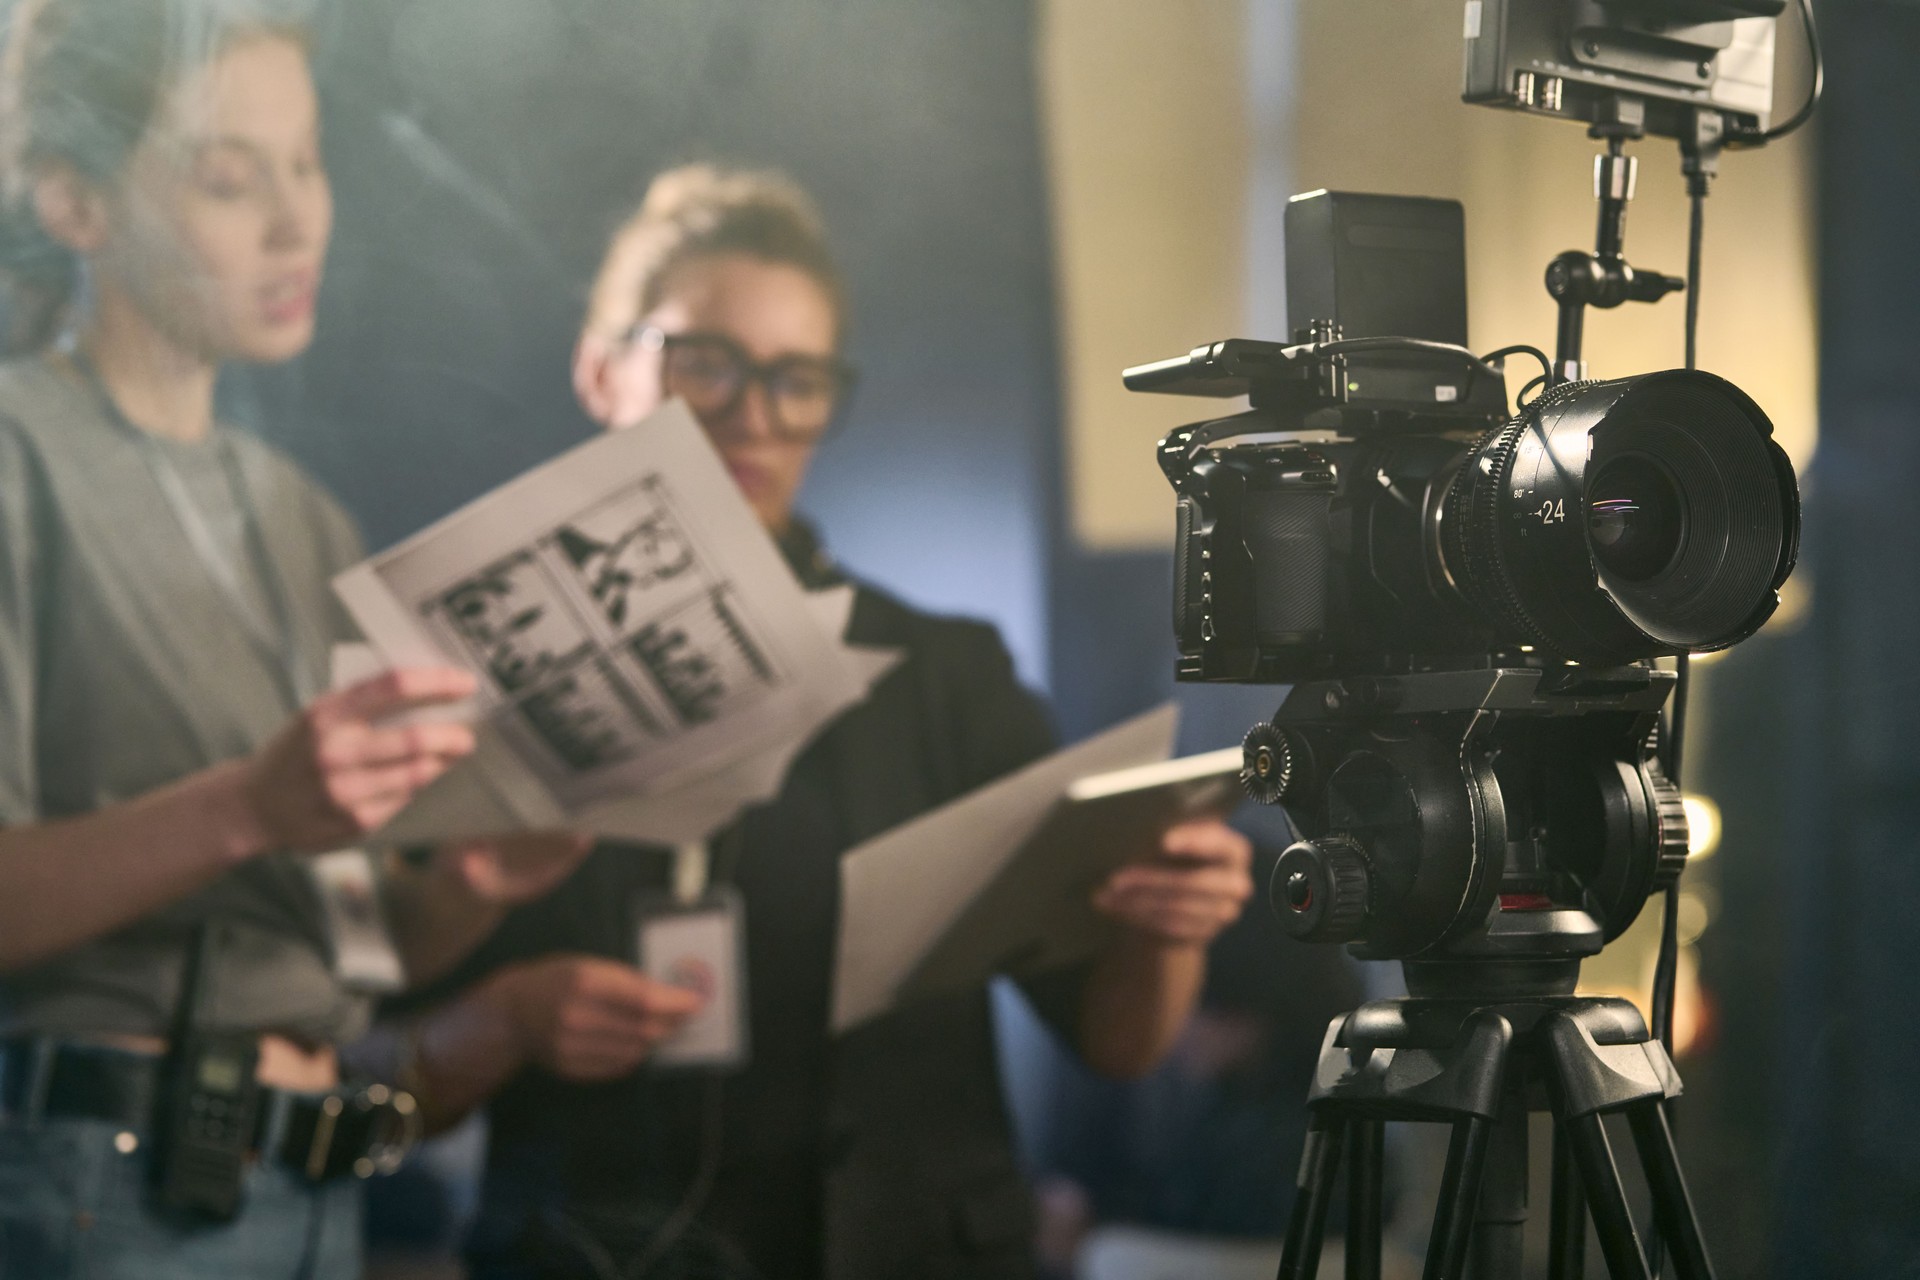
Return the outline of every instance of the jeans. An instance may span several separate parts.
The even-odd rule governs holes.
[[[0,1119],[0,1280],[340,1280],[358,1280],[362,1263],[362,1188],[357,1181],[344,1179],[316,1185],[276,1162],[255,1162],[246,1171],[245,1207],[233,1223],[206,1223],[158,1209],[151,1204],[148,1174],[150,1150],[145,1136],[106,1122],[64,1118]]]

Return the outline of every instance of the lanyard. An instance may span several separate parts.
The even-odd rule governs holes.
[[[216,434],[213,441],[231,496],[240,515],[247,556],[253,561],[268,612],[264,617],[244,587],[241,568],[223,551],[219,540],[175,464],[158,440],[126,418],[86,354],[74,349],[66,357],[96,397],[109,420],[135,440],[156,483],[190,546],[253,646],[268,662],[291,709],[297,709],[317,693],[301,654],[285,586],[266,545],[258,516],[230,442]]]

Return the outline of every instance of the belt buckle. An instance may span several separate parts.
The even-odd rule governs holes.
[[[334,1140],[339,1136],[341,1122],[351,1109],[355,1119],[367,1118],[365,1150],[354,1158],[349,1170],[360,1179],[393,1173],[423,1135],[423,1119],[413,1094],[376,1082],[349,1094],[334,1093],[322,1100],[303,1168],[309,1180],[320,1181],[326,1177],[332,1164]]]

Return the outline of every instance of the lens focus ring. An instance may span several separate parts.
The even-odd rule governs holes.
[[[1769,616],[1798,549],[1798,492],[1790,463],[1772,437],[1772,425],[1751,399],[1723,379],[1695,371],[1670,371],[1629,380],[1564,384],[1527,406],[1517,419],[1483,436],[1465,455],[1446,495],[1439,549],[1450,579],[1506,646],[1526,644],[1574,661],[1601,666],[1727,646],[1751,634]]]
[[[1451,542],[1448,558],[1460,566],[1454,577],[1471,602],[1494,620],[1498,629],[1527,643],[1547,645],[1549,640],[1528,615],[1502,563],[1499,548],[1499,524],[1503,512],[1502,496],[1525,421],[1519,418],[1487,433],[1473,448],[1448,493],[1447,531]]]

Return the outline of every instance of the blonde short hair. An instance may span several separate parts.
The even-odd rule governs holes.
[[[668,277],[687,261],[720,254],[737,253],[802,270],[815,279],[829,295],[837,316],[844,320],[845,302],[842,278],[827,245],[824,224],[812,199],[786,175],[696,163],[664,171],[652,181],[638,210],[614,235],[590,292],[583,332],[609,338],[621,337],[660,303]]]

